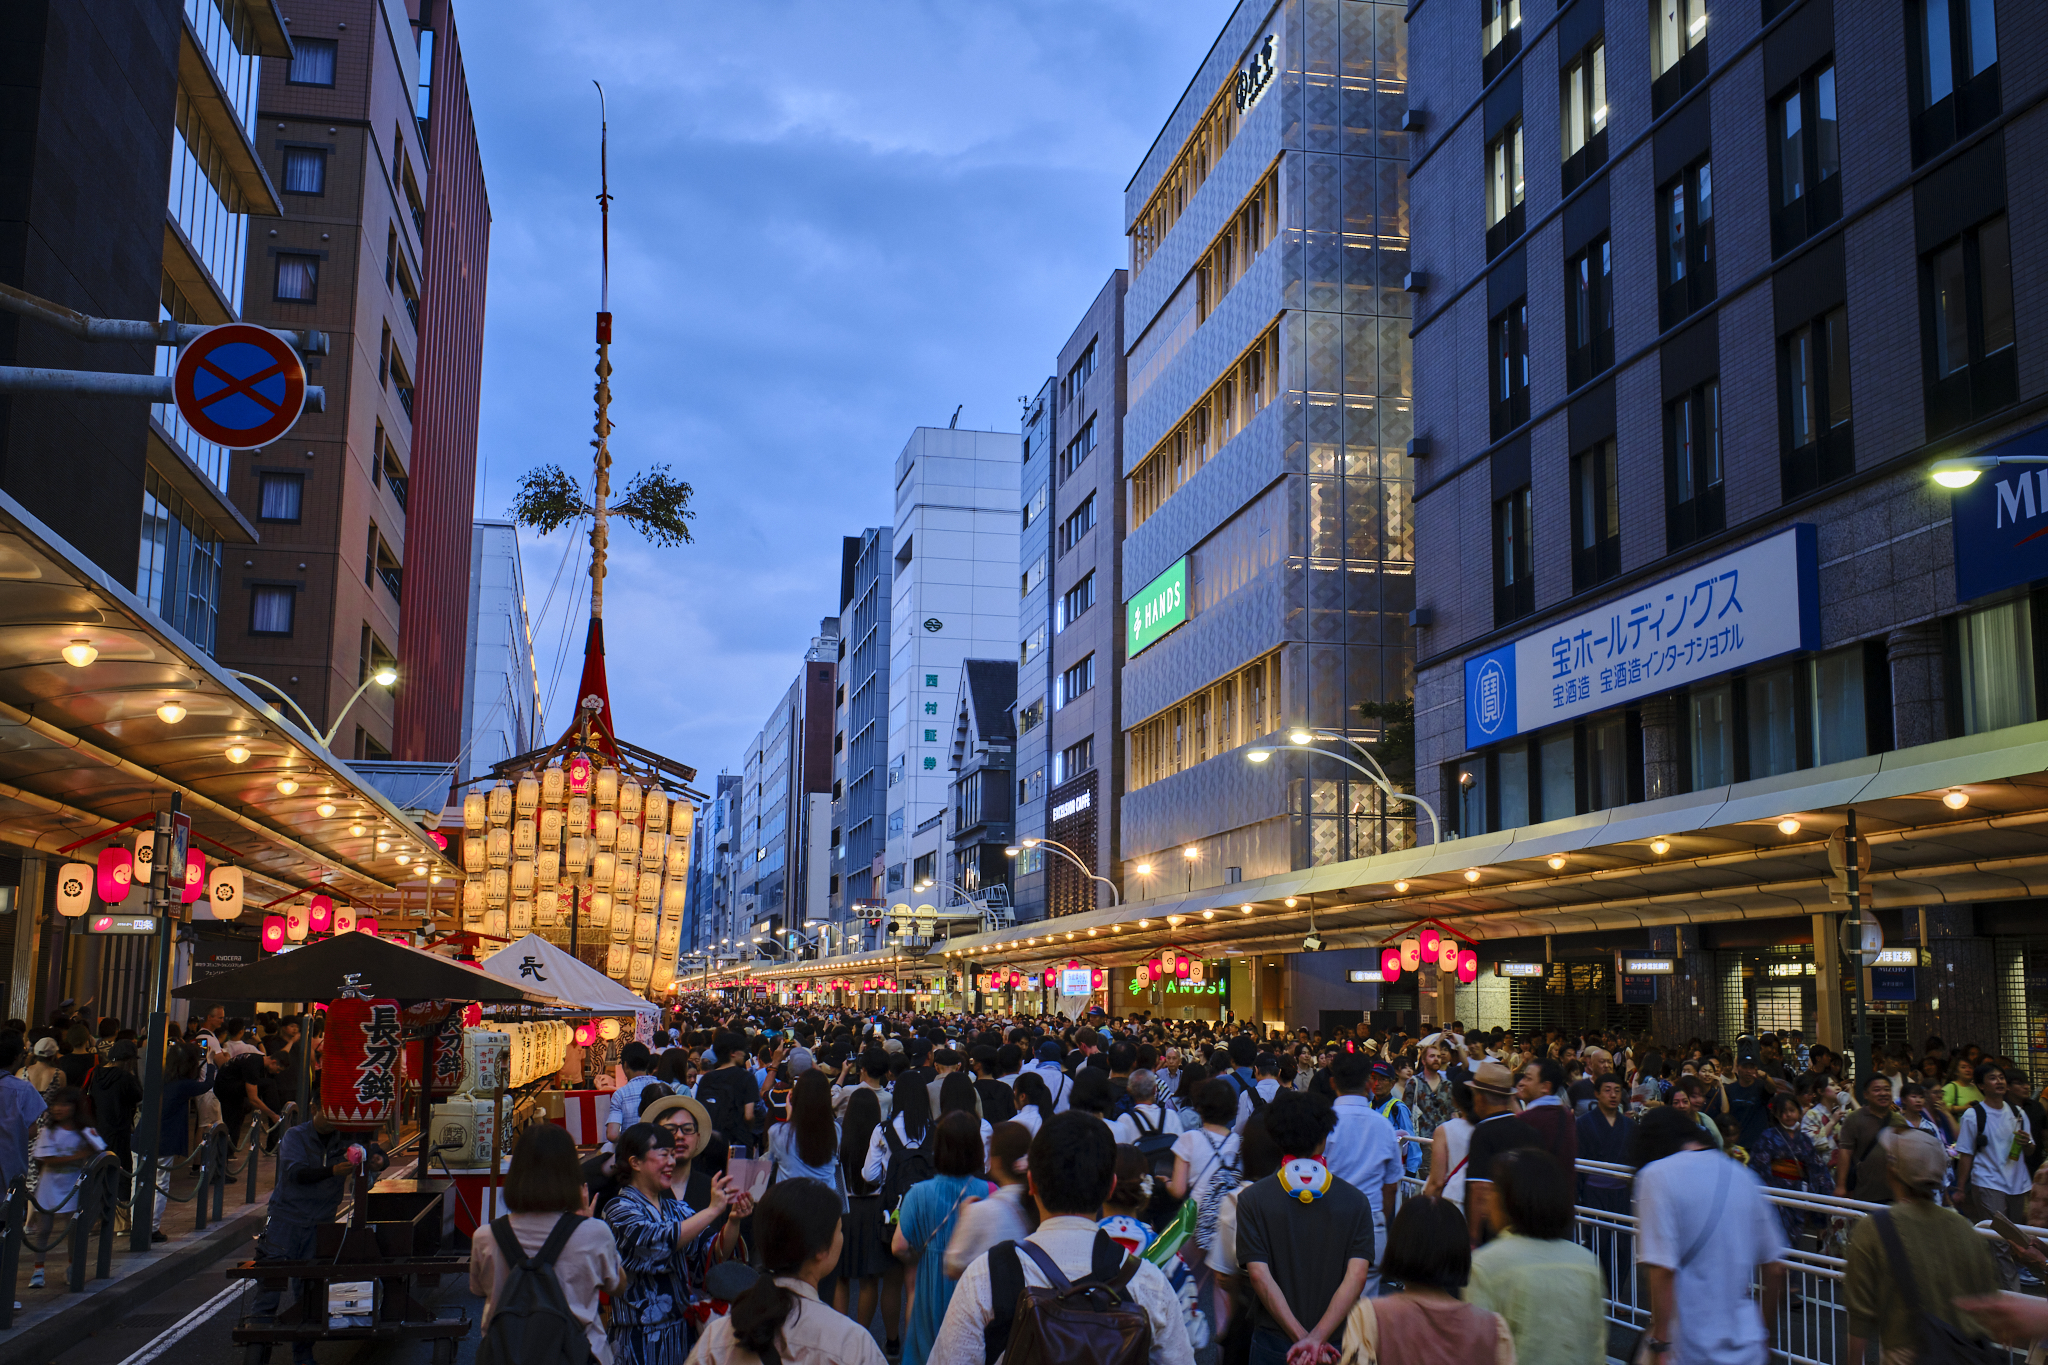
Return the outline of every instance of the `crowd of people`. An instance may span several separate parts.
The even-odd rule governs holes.
[[[1888,1365],[1914,1360],[1924,1313],[1966,1336],[2048,1336],[2048,1308],[2037,1292],[2048,1257],[2018,1226],[2048,1223],[2040,1105],[2027,1073],[1971,1044],[1882,1054],[1866,1077],[1848,1078],[1843,1057],[1796,1034],[1676,1045],[1606,1033],[1529,1035],[1451,1025],[1418,1038],[1361,1026],[1334,1037],[1204,1022],[835,1012],[717,1012],[697,1005],[620,1051],[601,1150],[580,1155],[563,1127],[537,1123],[519,1134],[506,1187],[508,1215],[471,1242],[471,1286],[487,1300],[483,1333],[539,1267],[556,1277],[592,1357],[605,1365],[723,1362],[996,1362],[1015,1332],[1038,1333],[1039,1291],[1095,1283],[1153,1362],[1601,1362],[1609,1355],[1607,1300],[1626,1294],[1650,1313],[1639,1360],[1761,1362],[1770,1343],[1790,1248],[1843,1256],[1851,1344],[1881,1340]],[[0,1031],[0,1171],[34,1170],[44,1216],[63,1214],[68,1166],[132,1142],[136,1040],[117,1022],[57,1021],[32,1033]],[[164,1152],[212,1107],[234,1126],[278,1115],[278,1078],[320,1042],[292,1020],[206,1019],[171,1041]],[[261,1254],[285,1257],[342,1195],[340,1138],[317,1110],[289,1134]],[[1991,1240],[1970,1224],[1997,1216],[2011,1233]]]

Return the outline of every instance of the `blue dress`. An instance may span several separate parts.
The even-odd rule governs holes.
[[[604,1215],[619,1249],[625,1280],[624,1288],[612,1298],[612,1318],[608,1339],[616,1365],[683,1365],[690,1343],[686,1312],[692,1286],[702,1285],[717,1229],[709,1227],[684,1247],[676,1244],[677,1230],[694,1212],[686,1203],[666,1191],[658,1205],[630,1185],[606,1204]]]
[[[916,1264],[915,1300],[902,1345],[902,1365],[925,1365],[956,1284],[944,1275],[944,1252],[957,1219],[957,1210],[964,1195],[986,1198],[994,1188],[980,1177],[939,1175],[913,1186],[904,1198],[899,1229],[911,1249],[924,1248]]]

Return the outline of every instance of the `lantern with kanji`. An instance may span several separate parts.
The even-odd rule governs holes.
[[[462,1074],[462,1035],[466,1008],[435,999],[406,1007],[401,1013],[405,1035],[406,1074],[418,1081],[425,1068],[425,1046],[430,1037],[434,1048],[431,1094],[436,1098],[445,1098],[456,1093]]]
[[[321,1088],[321,1108],[338,1128],[349,1130],[375,1129],[387,1122],[396,1110],[402,1049],[399,1009],[396,1000],[368,997],[360,987],[352,987],[328,1006]]]

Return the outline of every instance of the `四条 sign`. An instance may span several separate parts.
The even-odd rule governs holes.
[[[1816,532],[1803,523],[1465,661],[1466,745],[1476,749],[1563,721],[1665,692],[1796,651],[1817,649],[1820,645]]]
[[[1184,556],[1146,585],[1127,603],[1128,625],[1126,641],[1126,658],[1132,658],[1187,620],[1187,560]]]

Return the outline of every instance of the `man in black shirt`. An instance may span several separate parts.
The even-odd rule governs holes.
[[[754,1127],[759,1109],[759,1087],[751,1071],[740,1063],[745,1056],[745,1042],[738,1035],[727,1034],[717,1037],[712,1049],[719,1065],[699,1080],[695,1096],[707,1109],[719,1134],[731,1147],[744,1148],[750,1153],[755,1147]]]
[[[251,1112],[259,1112],[267,1123],[275,1124],[280,1115],[264,1093],[266,1088],[274,1089],[274,1077],[282,1071],[282,1060],[273,1054],[244,1053],[233,1057],[218,1070],[214,1092],[221,1105],[222,1116],[232,1138],[239,1142],[244,1121]]]
[[[1013,1119],[1016,1113],[1013,1090],[1015,1075],[1021,1064],[1021,1053],[1014,1044],[1005,1044],[1001,1048],[981,1042],[970,1050],[970,1059],[975,1078],[975,1086],[981,1100],[982,1116],[991,1126]]]
[[[1480,1063],[1468,1084],[1475,1112],[1475,1126],[1469,1140],[1466,1174],[1466,1203],[1469,1233],[1475,1246],[1489,1239],[1504,1222],[1498,1211],[1491,1178],[1491,1163],[1496,1154],[1513,1148],[1546,1146],[1534,1128],[1511,1111],[1511,1099],[1515,1083],[1506,1065],[1490,1060]]]
[[[1237,1258],[1254,1291],[1252,1359],[1281,1359],[1303,1342],[1337,1345],[1343,1320],[1364,1289],[1374,1258],[1378,1255],[1370,1202],[1365,1193],[1333,1174],[1320,1192],[1310,1186],[1306,1200],[1280,1183],[1283,1169],[1244,1188],[1238,1196]],[[1261,1120],[1286,1159],[1319,1157],[1337,1120],[1330,1104],[1319,1096],[1283,1089],[1262,1112]]]

